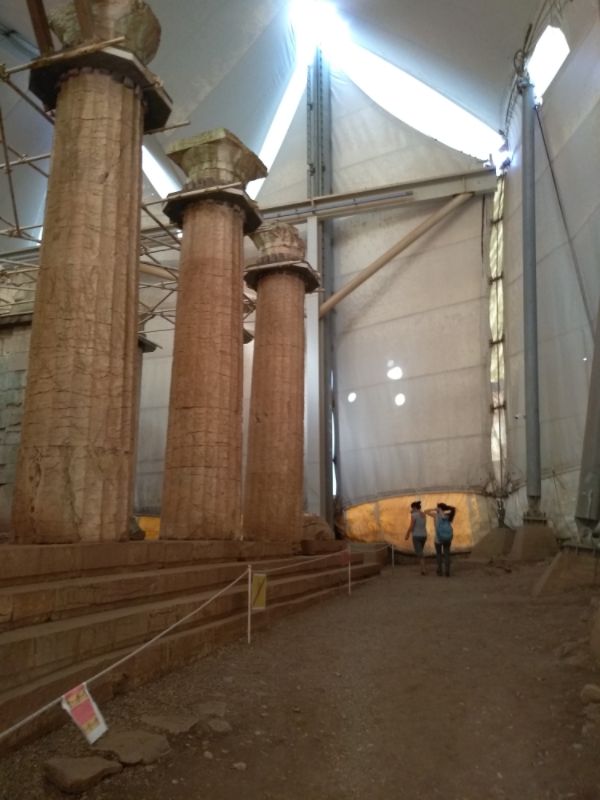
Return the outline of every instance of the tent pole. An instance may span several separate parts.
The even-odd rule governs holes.
[[[472,197],[474,193],[464,193],[454,197],[440,209],[430,216],[422,223],[410,232],[357,275],[336,293],[332,295],[321,305],[320,315],[321,319],[342,300],[350,294],[359,286],[388,263],[396,256],[411,245],[443,219]]]
[[[329,64],[322,51],[318,48],[311,70],[307,89],[308,119],[307,133],[308,191],[309,198],[330,195],[333,189],[332,182],[331,88],[331,78]],[[335,413],[336,371],[334,343],[335,339],[335,327],[333,318],[323,321],[320,316],[314,322],[318,327],[319,349],[319,371],[320,489],[320,514],[334,528],[334,504],[333,465],[335,458],[332,441],[338,441],[337,418]],[[333,290],[333,224],[331,220],[317,220],[316,228],[310,227],[315,239],[311,244],[316,250],[318,261],[310,262],[320,270],[322,286],[327,297]],[[312,333],[316,334],[314,327]]]
[[[537,310],[537,281],[535,179],[535,135],[534,122],[535,108],[534,89],[527,75],[523,74],[519,81],[519,90],[522,96],[522,228],[524,341],[525,398],[526,470],[528,508],[524,516],[524,522],[539,521],[543,516],[540,508],[541,496],[541,466],[540,443],[538,335]]]

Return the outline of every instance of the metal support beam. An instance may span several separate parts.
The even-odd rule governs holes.
[[[459,194],[471,193],[475,195],[494,194],[497,187],[497,178],[495,169],[491,168],[447,175],[409,182],[379,187],[350,193],[333,194],[312,197],[304,201],[261,208],[261,215],[265,221],[284,221],[294,224],[302,223],[314,216],[320,219],[340,218],[372,211],[423,202],[428,202],[440,199],[449,199]]]
[[[44,56],[54,52],[54,46],[43,0],[27,0],[27,5],[32,24],[33,30],[40,53]]]
[[[363,270],[337,292],[329,297],[321,306],[320,317],[322,318],[342,300],[350,294],[359,286],[367,280],[403,251],[456,209],[474,196],[471,194],[461,194],[454,198],[415,228]]]
[[[522,98],[522,219],[523,287],[525,398],[526,474],[528,508],[523,521],[532,522],[544,519],[540,508],[541,494],[541,460],[540,437],[537,297],[536,213],[535,199],[535,131],[534,127],[535,109],[534,88],[525,73],[520,77],[518,85]]]
[[[320,447],[319,470],[320,485],[319,512],[333,528],[334,522],[334,503],[333,466],[335,455],[333,451],[333,441],[339,439],[334,433],[335,420],[334,407],[335,393],[334,318],[319,322],[315,313],[312,327],[308,332],[309,338],[319,337],[319,429],[317,433],[309,430],[308,435],[317,436]],[[308,131],[307,135],[308,195],[311,199],[332,193],[331,101],[331,80],[329,66],[320,48],[310,69],[307,91],[307,105]],[[332,223],[318,220],[316,225],[310,227],[311,238],[309,244],[315,262],[314,266],[319,268],[325,297],[333,292],[333,266]],[[307,416],[310,421],[315,418],[314,409]]]

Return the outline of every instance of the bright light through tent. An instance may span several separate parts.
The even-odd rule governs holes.
[[[338,16],[334,7],[324,0],[291,0],[289,7],[290,22],[294,31],[296,52],[295,57],[296,65],[258,155],[269,171],[272,166],[290,127],[306,87],[308,66],[313,63],[317,46],[325,46],[325,42],[339,38],[342,30],[346,32],[345,26]],[[265,179],[259,179],[248,184],[247,193],[254,200],[260,191]]]
[[[396,406],[400,407],[404,405],[406,401],[406,396],[402,393],[400,393],[395,396],[394,401],[396,405]]]
[[[502,162],[507,154],[497,155],[504,144],[501,135],[470,113],[422,82],[371,52],[351,42],[345,42],[343,53],[337,55],[340,64],[350,79],[379,105],[394,116],[413,128],[455,149],[485,161],[492,155],[495,163],[498,157]]]
[[[268,131],[258,155],[269,171],[272,166],[290,126],[306,87],[307,77],[307,68],[305,64],[298,64],[293,73]],[[261,188],[265,179],[259,179],[248,183],[247,192],[250,197],[255,199]]]
[[[567,57],[570,51],[567,41],[563,33],[559,28],[548,25],[539,39],[530,58],[526,64],[530,79],[534,86],[537,101],[541,99]]]
[[[165,198],[170,193],[181,191],[181,186],[171,177],[154,156],[145,146],[142,146],[142,169],[147,178],[157,193],[161,198]]]
[[[387,377],[391,380],[397,380],[401,379],[403,375],[403,371],[401,367],[397,366],[392,366],[387,372]]]
[[[289,14],[294,33],[296,45],[296,64],[312,65],[317,47],[321,47],[334,62],[336,53],[343,49],[350,38],[347,24],[342,20],[333,4],[327,0],[291,0],[289,7]]]
[[[347,399],[349,403],[353,403],[356,401],[357,397],[357,396],[356,392],[350,392],[347,397]]]

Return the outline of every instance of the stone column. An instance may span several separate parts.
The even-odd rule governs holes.
[[[61,60],[33,67],[30,87],[48,107],[55,108],[55,134],[29,357],[28,378],[12,514],[13,527],[18,541],[46,543],[114,540],[127,538],[132,501],[137,328],[139,222],[141,186],[141,141],[143,130],[165,124],[171,107],[140,59],[147,60],[155,53],[160,29],[154,15],[143,3],[121,0],[94,0],[92,8],[102,36],[124,33],[128,50],[109,48],[86,55],[65,53]],[[55,30],[68,45],[79,43],[75,12],[71,3],[54,18]]]
[[[318,274],[304,261],[304,245],[293,226],[285,224],[274,224],[261,227],[253,237],[260,251],[258,260],[246,268],[246,283],[257,291],[256,323],[243,513],[244,538],[252,540],[299,540],[302,535],[303,489],[304,379],[305,340],[304,319],[304,296],[319,286]]]
[[[162,502],[160,537],[178,539],[233,539],[239,537],[241,516],[242,385],[243,236],[257,228],[261,221],[255,206],[243,190],[247,182],[266,175],[265,166],[232,134],[222,128],[176,143],[168,154],[190,176],[184,191],[170,197],[164,212],[183,229]]]

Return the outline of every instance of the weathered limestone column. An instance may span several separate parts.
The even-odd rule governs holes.
[[[252,237],[261,253],[256,263],[250,264],[245,273],[247,285],[257,290],[257,303],[248,446],[244,496],[244,538],[252,540],[299,540],[302,535],[303,489],[304,376],[305,342],[304,315],[304,296],[319,286],[318,274],[304,260],[304,245],[293,225],[274,224],[261,227]]]
[[[247,182],[266,175],[266,167],[234,135],[222,128],[177,143],[168,154],[189,176],[184,192],[170,196],[164,212],[183,229],[170,399],[161,514],[161,537],[179,539],[233,539],[239,537],[241,520],[243,323],[243,234],[251,232],[261,223],[256,207],[243,190]]]
[[[108,48],[88,55],[69,55],[48,65],[42,60],[32,70],[31,88],[55,113],[55,134],[31,340],[24,414],[11,522],[18,541],[44,543],[113,540],[127,538],[132,501],[136,385],[139,217],[141,186],[141,141],[143,130],[165,124],[171,106],[152,75],[138,59],[149,60],[157,48],[160,28],[149,7],[134,0],[95,0],[92,4],[98,36],[126,35],[125,49]],[[58,11],[52,24],[64,43],[76,44],[81,40],[72,4]]]

